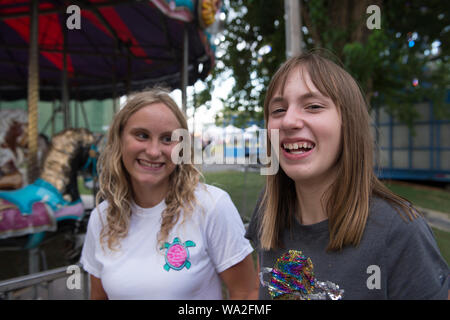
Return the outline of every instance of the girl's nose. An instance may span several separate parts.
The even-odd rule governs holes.
[[[160,146],[161,145],[157,142],[150,141],[147,143],[146,150],[145,150],[147,154],[148,155],[152,158],[158,158],[161,156],[162,152]]]
[[[300,110],[294,106],[290,106],[287,110],[286,113],[283,118],[281,125],[281,129],[287,130],[296,129],[300,129],[304,127],[304,120]]]

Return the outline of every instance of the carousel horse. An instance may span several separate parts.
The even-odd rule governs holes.
[[[73,232],[80,232],[80,223],[87,223],[87,217],[78,191],[77,178],[78,172],[89,170],[94,176],[96,172],[96,161],[98,154],[96,147],[94,135],[86,129],[66,129],[52,138],[50,147],[45,158],[39,178],[22,189],[10,191],[0,191],[0,249],[30,249],[37,248],[43,241],[62,233]]]
[[[0,112],[0,190],[13,189],[17,189],[21,187],[23,183],[23,178],[21,173],[18,168],[24,161],[24,155],[27,144],[27,112],[19,109],[2,109]]]

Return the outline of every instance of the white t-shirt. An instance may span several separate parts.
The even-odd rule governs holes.
[[[197,205],[190,219],[183,222],[183,212],[180,218],[169,234],[164,248],[157,247],[157,237],[161,224],[161,213],[166,207],[165,200],[151,208],[141,208],[135,204],[133,206],[128,235],[122,239],[118,251],[110,251],[106,244],[100,245],[100,233],[102,229],[102,221],[106,223],[106,215],[107,201],[102,202],[99,206],[102,220],[97,209],[92,210],[81,258],[81,262],[85,270],[92,275],[101,279],[103,287],[109,299],[222,299],[221,282],[218,274],[238,263],[253,251],[249,241],[244,238],[245,230],[238,212],[227,193],[220,189],[209,185],[199,184],[195,192]]]

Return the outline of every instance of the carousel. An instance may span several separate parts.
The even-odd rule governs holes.
[[[68,264],[78,261],[91,208],[84,207],[78,188],[78,178],[96,179],[97,173],[97,158],[101,151],[101,134],[74,126],[68,101],[76,101],[80,108],[85,100],[113,99],[113,110],[117,110],[117,101],[119,97],[157,84],[182,91],[182,109],[186,112],[186,87],[206,78],[214,64],[214,48],[211,42],[218,23],[216,17],[221,5],[220,1],[182,0],[118,1],[102,0],[71,1],[70,7],[65,1],[51,0],[0,1],[0,103],[0,251],[27,250],[29,257],[28,272],[32,273],[45,270],[45,258],[40,251],[42,244],[63,235],[67,245],[64,253]],[[49,137],[38,131],[38,101],[59,101],[55,113],[62,112],[63,130]],[[8,109],[8,102],[26,98],[27,110]]]

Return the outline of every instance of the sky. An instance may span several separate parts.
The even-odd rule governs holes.
[[[204,106],[199,107],[196,111],[195,116],[195,127],[194,125],[193,108],[188,104],[187,116],[189,129],[192,130],[199,131],[204,128],[215,123],[215,117],[223,108],[222,102],[219,98],[225,99],[230,91],[234,83],[233,77],[225,80],[221,80],[219,86],[215,86],[215,88],[211,95],[212,96],[211,107],[209,110]],[[197,81],[194,86],[188,86],[187,91],[188,102],[192,99],[194,87],[197,92],[199,92],[205,88],[201,81]],[[182,104],[182,95],[180,89],[173,90],[170,95],[181,108]]]
[[[215,123],[215,117],[223,108],[223,102],[218,98],[226,99],[234,83],[234,79],[231,77],[227,79],[220,79],[214,80],[214,86],[215,88],[211,95],[212,96],[211,107],[209,110],[204,106],[199,107],[196,111],[195,116],[195,124],[194,126],[193,108],[188,105],[188,109],[187,112],[189,129],[197,131]],[[212,35],[211,41],[215,42],[216,48],[216,63],[220,63],[220,58],[223,53],[223,49],[220,48],[220,43],[219,38],[222,37],[220,30],[216,29],[211,31]],[[203,81],[197,81],[194,86],[189,86],[187,89],[187,93],[188,101],[192,99],[194,87],[197,92],[199,92],[204,89]],[[171,92],[171,96],[181,108],[182,104],[182,97],[181,90],[178,89]],[[216,20],[224,21],[227,17],[224,12],[218,12],[216,16]],[[227,13],[230,17],[234,16],[235,14],[232,10],[228,10]],[[225,6],[230,9],[229,1],[225,0]]]
[[[225,99],[230,91],[234,83],[234,79],[232,78],[221,81],[219,86],[215,86],[215,89],[212,94],[211,108],[208,110],[204,105],[198,108],[195,114],[195,127],[194,125],[193,108],[189,105],[189,101],[192,99],[194,87],[197,92],[199,92],[204,89],[203,81],[197,81],[194,86],[188,86],[187,89],[188,106],[187,113],[188,126],[191,131],[195,129],[196,132],[215,124],[215,117],[223,108],[223,103],[219,98]],[[182,93],[180,89],[176,89],[171,92],[170,95],[181,109],[182,107]],[[126,96],[122,96],[120,99],[120,107],[122,108],[126,102]]]

